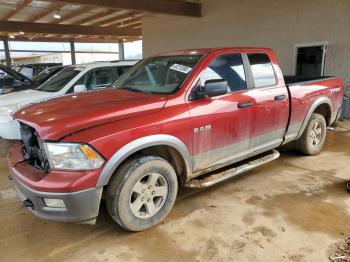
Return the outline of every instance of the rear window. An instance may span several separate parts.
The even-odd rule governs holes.
[[[272,64],[269,58],[266,54],[248,54],[248,58],[251,66],[252,74],[254,82],[256,88],[270,86],[274,85],[277,83],[275,75]]]

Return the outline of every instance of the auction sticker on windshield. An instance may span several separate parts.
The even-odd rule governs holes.
[[[174,64],[169,68],[171,69],[182,73],[187,74],[192,70],[192,68],[184,65],[178,64]]]

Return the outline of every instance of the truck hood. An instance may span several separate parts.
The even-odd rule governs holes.
[[[159,95],[144,94],[121,89],[106,89],[101,91],[93,91],[63,96],[25,107],[15,112],[14,118],[35,128],[41,138],[47,140],[58,140],[68,135],[81,130],[103,124],[160,111],[166,103],[166,97]]]

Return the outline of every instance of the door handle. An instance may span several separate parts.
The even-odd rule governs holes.
[[[286,95],[277,95],[279,96],[275,96],[274,99],[275,101],[284,100],[286,97]]]
[[[251,102],[242,102],[244,103],[239,103],[238,106],[238,108],[243,109],[241,108],[246,108],[251,106],[254,104]]]

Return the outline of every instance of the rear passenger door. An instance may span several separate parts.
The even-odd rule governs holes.
[[[249,148],[251,152],[264,151],[270,148],[274,148],[282,143],[288,122],[289,112],[288,90],[283,83],[279,83],[275,70],[278,70],[278,67],[274,67],[269,56],[265,53],[248,53],[244,55],[248,65],[249,73],[253,83],[253,88],[249,91],[249,95],[255,100],[254,109],[254,113],[252,118],[251,137]]]

